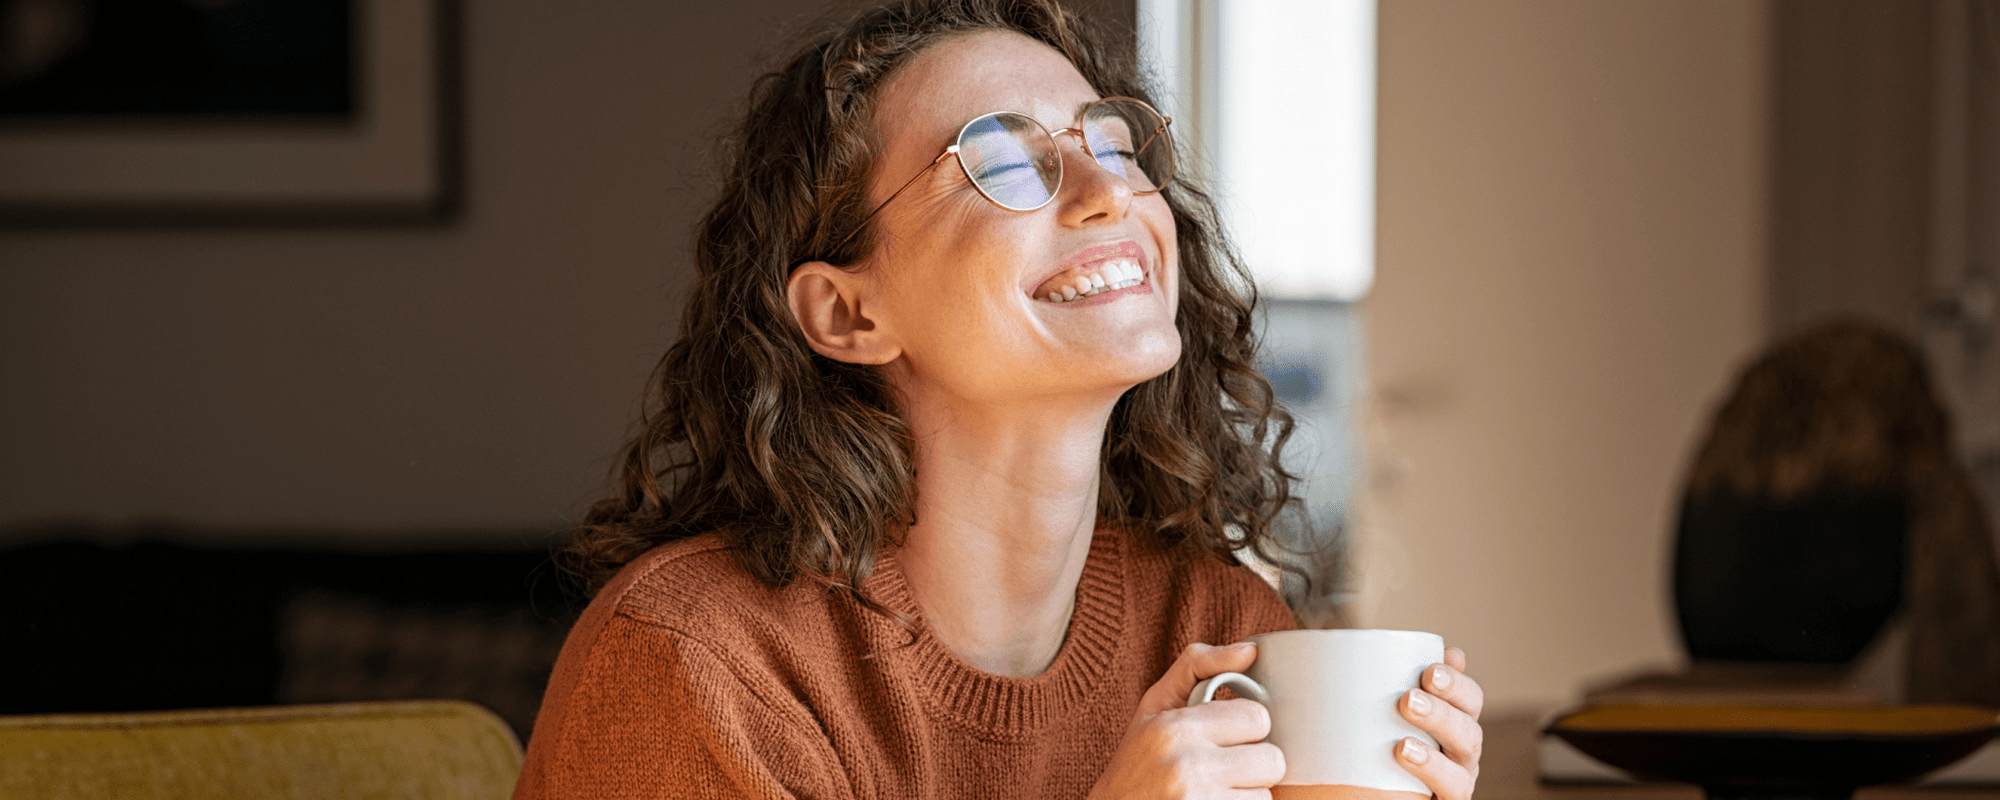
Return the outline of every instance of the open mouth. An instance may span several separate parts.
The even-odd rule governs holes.
[[[1107,292],[1146,284],[1149,278],[1143,262],[1143,255],[1135,244],[1128,243],[1111,249],[1109,257],[1091,261],[1065,270],[1045,280],[1033,290],[1032,295],[1037,301],[1057,304],[1076,301]]]

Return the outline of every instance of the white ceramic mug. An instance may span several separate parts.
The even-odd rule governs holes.
[[[1430,795],[1430,789],[1395,760],[1394,751],[1404,737],[1413,737],[1436,748],[1435,740],[1400,716],[1398,697],[1417,685],[1424,669],[1443,660],[1442,637],[1432,633],[1386,630],[1290,630],[1249,637],[1258,647],[1258,658],[1246,674],[1224,673],[1200,682],[1189,697],[1189,706],[1209,701],[1223,685],[1268,707],[1272,725],[1266,741],[1280,747],[1288,768],[1279,786],[1340,786]]]

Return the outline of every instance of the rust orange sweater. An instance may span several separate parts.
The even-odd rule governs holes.
[[[915,635],[844,596],[800,585],[772,591],[741,570],[723,542],[711,535],[666,545],[627,566],[590,604],[565,644],[532,735],[515,798],[1076,798],[1084,796],[1108,762],[1143,694],[1188,642],[1226,643],[1295,624],[1271,588],[1246,569],[1209,561],[1178,567],[1166,554],[1127,536],[1100,528],[1081,579],[1068,636],[1050,668],[1034,678],[1011,678],[978,671],[951,655],[918,616]],[[892,553],[883,557],[862,591],[892,609],[919,614]]]

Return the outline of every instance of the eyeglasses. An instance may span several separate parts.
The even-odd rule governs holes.
[[[1171,120],[1140,99],[1113,96],[1095,101],[1084,107],[1077,127],[1050,132],[1030,116],[1006,111],[984,114],[963,126],[954,143],[871,212],[834,250],[839,251],[891,202],[935,166],[955,154],[963,171],[984,197],[1004,209],[1026,212],[1043,208],[1059,193],[1063,178],[1063,161],[1055,140],[1064,134],[1079,133],[1086,151],[1102,168],[1125,179],[1137,195],[1156,193],[1171,182],[1176,167],[1169,127]]]

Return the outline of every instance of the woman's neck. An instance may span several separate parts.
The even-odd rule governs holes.
[[[1114,397],[1108,402],[1061,409],[1059,413],[1019,405],[986,410],[905,400],[916,442],[917,517],[898,556],[920,609],[943,644],[963,661],[986,672],[1021,677],[1039,675],[1054,661],[1065,639],[1077,589],[1094,532],[1102,440]]]

